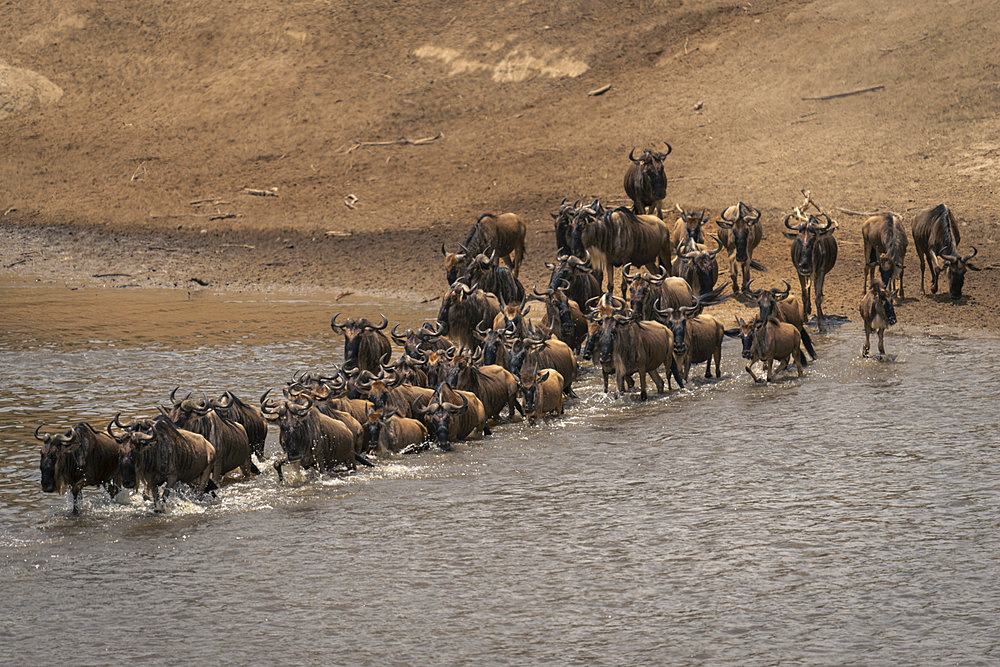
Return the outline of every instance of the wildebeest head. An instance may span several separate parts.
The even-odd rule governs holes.
[[[575,325],[570,307],[570,301],[565,291],[568,286],[568,282],[564,281],[555,288],[548,288],[540,292],[535,285],[532,289],[533,295],[527,298],[539,301],[545,304],[549,320],[553,324],[558,321],[561,333],[565,336],[571,336],[575,330]]]
[[[75,437],[75,431],[69,430],[64,434],[51,435],[47,433],[40,436],[39,432],[41,425],[34,430],[34,437],[42,442],[40,457],[41,484],[43,492],[50,493],[60,490],[61,470],[68,462],[67,455]],[[82,462],[73,461],[72,464],[82,466]]]
[[[782,233],[788,238],[794,241],[793,246],[800,245],[797,262],[795,264],[797,272],[801,275],[812,275],[814,268],[814,257],[818,239],[835,231],[838,226],[827,214],[823,213],[819,215],[826,219],[825,225],[816,215],[809,215],[808,220],[801,220],[796,227],[789,223],[794,214],[787,215],[783,225],[791,231]]]
[[[747,252],[747,244],[753,225],[759,224],[760,211],[741,202],[738,202],[735,213],[735,218],[727,218],[725,214],[729,209],[722,214],[722,220],[715,222],[719,227],[730,230],[735,248],[736,262],[746,262],[748,257]]]
[[[688,249],[678,248],[678,256],[681,260],[689,265],[695,276],[701,292],[706,292],[712,289],[717,278],[718,268],[716,257],[723,248],[721,241],[717,236],[712,236],[718,246],[713,251],[703,247],[693,247],[689,244]],[[695,282],[693,279],[688,281],[694,286]]]
[[[689,320],[699,315],[703,309],[702,304],[686,307],[660,309],[659,300],[655,307],[655,311],[665,325],[671,330],[673,339],[673,353],[679,355],[687,354],[689,341],[687,334]]]
[[[538,386],[546,381],[550,373],[548,369],[540,371],[533,367],[516,377],[518,385],[524,398],[524,409],[526,413],[534,412],[537,401],[538,395]]]
[[[288,461],[293,462],[301,460],[314,445],[314,441],[317,436],[314,426],[308,418],[314,402],[310,397],[303,395],[296,401],[267,399],[270,389],[262,395],[260,400],[261,410],[266,420],[279,425],[279,442],[287,457]]]
[[[962,256],[948,254],[939,256],[943,264],[940,268],[948,268],[949,292],[951,299],[956,300],[961,298],[963,289],[966,271],[969,269],[976,271],[980,270],[977,266],[973,265],[970,260],[977,254],[977,250],[973,245],[973,252],[968,255]]]
[[[622,270],[623,281],[628,285],[629,308],[637,317],[642,318],[647,311],[646,304],[652,304],[655,300],[663,281],[668,275],[666,269],[662,267],[659,274],[653,274],[638,271],[632,272],[632,263],[627,263]]]
[[[107,433],[117,442],[119,449],[119,470],[121,477],[122,485],[127,488],[136,488],[138,481],[136,467],[137,461],[142,452],[157,443],[158,435],[155,427],[162,422],[173,424],[166,412],[161,408],[162,419],[133,421],[126,425],[121,424],[119,414],[107,425]],[[117,435],[112,431],[112,426],[116,426],[124,430],[122,435]]]
[[[767,321],[776,317],[776,303],[785,299],[790,295],[790,285],[787,280],[781,279],[785,286],[783,290],[774,288],[763,290],[755,290],[749,289],[749,285],[753,283],[752,279],[748,285],[748,292],[752,297],[756,299],[759,309],[759,314],[761,321]]]
[[[635,147],[630,150],[628,157],[635,169],[631,172],[635,191],[641,193],[648,193],[652,200],[658,201],[664,199],[666,194],[666,180],[662,161],[673,150],[669,143],[664,142],[667,147],[667,152],[661,153],[645,148],[637,159],[634,155]]]
[[[439,321],[426,321],[416,330],[408,328],[403,335],[397,334],[398,323],[394,325],[390,331],[391,339],[402,347],[407,355],[415,358],[420,357],[423,349],[433,346],[441,337],[444,327]]]
[[[429,404],[424,407],[419,406],[419,398],[414,400],[413,409],[414,413],[422,416],[430,431],[434,433],[440,447],[446,450],[450,450],[450,427],[454,414],[465,410],[468,405],[468,398],[464,395],[459,394],[462,403],[455,403],[445,399],[447,395],[444,390],[448,386],[442,382]],[[448,388],[451,394],[456,393]]]
[[[589,253],[585,253],[585,257],[583,259],[571,254],[560,254],[557,258],[557,263],[546,262],[545,266],[552,271],[549,283],[547,288],[553,289],[564,281],[571,285],[574,278],[579,274],[590,274],[593,269],[586,264],[589,262]]]
[[[493,329],[487,328],[485,322],[481,322],[476,328],[478,333],[483,337],[482,352],[482,365],[488,365],[499,364],[505,366],[509,358],[509,354],[506,348],[506,337],[514,332],[513,323],[509,322],[505,328],[497,329]]]
[[[444,244],[441,244],[441,251],[444,257],[447,284],[452,285],[460,276],[464,274],[468,266],[469,260],[468,256],[469,254],[466,248],[460,246],[462,252],[456,253],[448,253],[445,248]]]
[[[875,313],[883,318],[887,324],[891,326],[897,323],[897,319],[894,307],[894,299],[897,293],[888,291],[881,282],[876,280],[872,282],[869,292],[873,298],[873,302]]]
[[[336,333],[343,334],[345,339],[344,356],[344,365],[357,366],[360,344],[364,336],[371,336],[385,329],[388,323],[387,319],[384,315],[380,315],[382,321],[380,325],[375,325],[365,318],[354,319],[349,317],[345,322],[338,324],[337,319],[341,313],[337,312],[331,320],[331,329]]]
[[[691,244],[701,244],[705,243],[705,237],[703,228],[709,219],[709,214],[704,208],[699,212],[685,212],[679,205],[675,205],[675,210],[679,213],[680,219],[684,224],[684,232],[683,237],[679,239],[678,244],[686,248],[691,247]]]
[[[570,231],[572,221],[581,203],[579,199],[571,205],[567,203],[568,199],[564,198],[560,204],[558,212],[551,214],[554,220],[557,250],[558,255],[567,255],[572,252],[571,248]]]
[[[579,209],[571,224],[571,241],[572,253],[578,257],[583,257],[586,255],[585,238],[589,229],[606,213],[597,198],[589,205]]]
[[[746,359],[752,359],[757,330],[761,325],[760,319],[756,317],[748,321],[742,320],[738,315],[736,319],[738,327],[725,330],[725,335],[731,337],[740,337],[742,345],[742,351],[741,356]]]

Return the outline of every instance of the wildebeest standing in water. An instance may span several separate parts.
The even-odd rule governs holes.
[[[918,212],[912,224],[913,239],[921,270],[921,292],[925,293],[924,284],[925,260],[931,275],[931,294],[937,294],[939,274],[943,269],[948,268],[949,290],[950,297],[955,300],[960,299],[967,269],[980,270],[969,262],[977,253],[974,246],[972,254],[960,256],[958,250],[960,234],[953,215],[946,205],[940,204],[936,207]]]
[[[878,348],[880,356],[885,354],[883,339],[886,328],[895,324],[897,320],[893,304],[893,294],[887,291],[879,280],[874,280],[868,291],[859,304],[859,312],[864,322],[865,334],[865,343],[862,350],[862,356],[867,358],[870,348],[870,335],[873,330],[877,332],[878,338]]]
[[[337,323],[339,312],[331,319],[331,329],[336,333],[344,335],[344,367],[355,367],[373,372],[379,372],[382,359],[388,360],[387,355],[391,354],[391,344],[383,332],[388,323],[387,319],[384,315],[380,315],[382,321],[380,325],[375,325],[365,318],[360,318],[356,320],[349,318],[343,323]]]
[[[42,442],[40,466],[42,491],[48,493],[61,492],[68,487],[72,493],[73,515],[79,512],[78,500],[84,486],[103,486],[112,498],[117,494],[120,486],[118,446],[110,436],[97,432],[87,422],[81,422],[64,434],[47,434],[39,435],[40,425],[34,430],[34,437]]]
[[[218,398],[210,401],[210,405],[220,416],[244,426],[252,451],[263,461],[265,443],[267,435],[267,424],[258,408],[245,403],[230,391],[226,391]]]
[[[665,157],[671,153],[672,149],[669,143],[664,142],[667,147],[666,152],[662,153],[645,148],[638,158],[634,157],[634,146],[628,156],[630,163],[626,171],[623,184],[627,195],[633,202],[632,211],[637,214],[654,214],[662,219],[662,203],[665,197],[667,183],[662,162]]]
[[[444,296],[437,318],[441,333],[448,336],[458,346],[473,349],[482,343],[480,337],[475,328],[483,321],[492,322],[501,311],[501,305],[495,296],[480,289],[473,289],[457,281]]]
[[[796,226],[790,224],[793,214],[786,216],[784,226],[791,231],[782,233],[793,242],[790,248],[791,260],[798,274],[806,318],[810,313],[813,298],[815,301],[817,326],[822,332],[824,316],[822,310],[823,288],[826,274],[833,268],[836,262],[838,250],[837,242],[833,235],[838,226],[827,214],[820,213],[825,220],[825,225],[816,215],[810,215]]]
[[[868,285],[875,280],[875,271],[878,270],[882,284],[892,291],[897,291],[902,299],[904,295],[903,284],[904,261],[908,243],[900,216],[890,213],[879,213],[868,218],[862,225],[864,267],[863,288],[863,295],[867,293]]]
[[[169,414],[170,418],[178,428],[203,435],[215,448],[215,463],[213,471],[213,479],[219,485],[227,473],[239,467],[244,478],[260,473],[252,459],[252,451],[245,428],[240,424],[225,418],[213,409],[206,400],[187,399],[176,402]]]

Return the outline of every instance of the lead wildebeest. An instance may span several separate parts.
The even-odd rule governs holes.
[[[753,364],[759,361],[763,361],[766,371],[766,382],[773,382],[773,376],[786,368],[790,359],[794,359],[799,377],[803,376],[803,367],[806,363],[801,347],[801,337],[798,330],[792,325],[785,322],[780,322],[774,317],[761,321],[758,317],[746,322],[737,316],[738,329],[726,330],[725,335],[741,337],[743,345],[742,357],[749,360],[744,370],[758,383],[763,381],[753,370]],[[773,363],[776,359],[781,361],[779,367],[772,372]]]
[[[645,148],[638,158],[634,157],[634,146],[628,156],[630,163],[626,171],[623,182],[627,197],[633,201],[632,211],[637,214],[654,214],[662,218],[662,204],[665,194],[667,181],[665,175],[662,160],[671,153],[672,149],[669,143],[663,142],[667,147],[667,151],[662,153]]]
[[[715,222],[720,228],[718,238],[729,253],[730,273],[734,293],[747,292],[750,280],[750,269],[764,270],[764,266],[752,259],[753,252],[762,239],[762,226],[760,222],[760,211],[739,201],[738,204],[729,207],[722,213],[721,220]],[[741,275],[741,285],[737,287],[737,273]]]
[[[103,486],[112,498],[117,494],[120,486],[118,446],[110,436],[96,431],[86,422],[81,422],[63,434],[47,434],[39,435],[40,425],[34,430],[34,437],[42,442],[40,462],[41,484],[44,493],[63,492],[67,487],[72,493],[72,514],[78,514],[78,501],[84,486]]]
[[[865,263],[863,279],[863,294],[867,293],[868,285],[875,280],[875,270],[878,270],[882,283],[891,290],[897,290],[901,298],[904,294],[903,283],[904,261],[908,243],[901,217],[892,213],[879,213],[868,218],[862,225],[863,255]]]
[[[873,330],[877,331],[879,355],[885,355],[883,340],[885,329],[897,322],[893,302],[893,294],[887,291],[879,280],[873,280],[869,290],[859,303],[859,312],[864,322],[865,334],[865,343],[862,350],[862,356],[867,358],[870,348],[870,335]]]
[[[501,305],[495,296],[480,289],[475,289],[456,281],[445,295],[437,317],[442,333],[447,335],[458,346],[472,349],[481,344],[480,336],[476,331],[476,326],[483,321],[493,322],[501,310]]]
[[[703,227],[709,221],[709,216],[706,210],[686,212],[678,205],[674,206],[679,215],[671,229],[671,247],[675,249],[679,246],[687,246],[691,243],[702,244],[706,243]]]
[[[380,315],[382,321],[380,325],[375,325],[365,318],[354,319],[350,318],[338,325],[337,319],[341,313],[337,312],[331,320],[331,328],[335,333],[344,334],[344,366],[352,366],[364,370],[376,372],[380,369],[381,360],[391,353],[391,344],[383,332],[389,323],[384,315]]]
[[[679,368],[685,382],[689,379],[690,369],[693,364],[705,362],[705,378],[711,378],[711,363],[715,360],[715,378],[720,377],[720,371],[722,344],[724,337],[724,326],[713,316],[702,313],[703,305],[699,305],[675,308],[655,309],[659,321],[670,329],[673,339],[673,363]]]
[[[825,223],[815,215],[810,215],[805,219],[800,218],[797,227],[789,224],[795,213],[785,217],[784,226],[791,231],[782,233],[793,241],[790,248],[791,259],[799,278],[804,307],[805,317],[811,313],[811,301],[815,299],[817,326],[822,332],[824,316],[822,310],[823,288],[826,275],[835,266],[838,250],[837,242],[832,233],[839,227],[827,214],[821,213]]]
[[[356,470],[356,462],[370,466],[374,465],[355,450],[356,439],[354,433],[342,422],[321,413],[307,396],[305,402],[297,401],[267,399],[268,390],[261,398],[261,410],[267,420],[279,424],[279,443],[285,455],[273,464],[280,481],[284,481],[282,467],[289,462],[298,463],[305,469],[316,467],[322,472],[344,467],[348,470]]]
[[[161,512],[170,492],[179,481],[189,485],[200,495],[210,488],[216,453],[213,445],[202,435],[178,428],[161,408],[162,418],[132,422],[122,436],[114,436],[109,423],[108,431],[119,444],[120,471],[123,487],[136,488],[141,484],[145,487],[145,493],[152,497],[155,511]],[[121,426],[117,415],[112,424]],[[161,496],[160,485],[166,485]]]
[[[661,219],[653,215],[637,215],[626,207],[620,207],[607,212],[597,203],[582,209],[574,220],[572,241],[575,253],[580,257],[589,252],[600,285],[606,271],[608,292],[614,292],[614,269],[629,263],[637,266],[644,265],[651,272],[656,272],[659,266],[670,267],[672,254],[669,229]]]
[[[519,277],[519,270],[524,258],[526,226],[522,219],[514,213],[505,213],[498,216],[491,213],[483,213],[470,230],[461,246],[462,253],[448,253],[442,243],[441,250],[445,258],[446,275],[449,284],[454,283],[455,279],[464,273],[470,261],[478,254],[483,253],[488,255],[495,251],[499,258],[510,267],[515,277]]]
[[[451,443],[467,438],[477,429],[483,436],[491,434],[484,406],[477,396],[470,392],[452,389],[446,382],[442,382],[436,390],[434,396],[428,405],[422,407],[418,405],[413,406],[414,411],[420,414],[429,431],[443,450],[452,450]]]
[[[915,249],[920,262],[921,274],[921,292],[925,293],[924,285],[925,259],[931,274],[931,294],[937,294],[940,271],[947,267],[949,271],[949,296],[955,300],[960,299],[967,269],[980,270],[969,262],[977,253],[974,246],[972,254],[960,256],[958,250],[960,234],[952,213],[945,204],[940,204],[935,207],[918,212],[911,227]]]
[[[557,371],[550,369],[539,370],[532,368],[521,374],[517,381],[519,387],[524,398],[524,410],[529,421],[533,422],[545,415],[552,412],[556,412],[561,415],[564,411],[562,386],[564,380]]]
[[[783,278],[784,290],[775,288],[755,290],[748,289],[748,293],[755,299],[759,308],[759,320],[764,321],[773,318],[793,325],[799,331],[803,346],[812,359],[816,359],[816,354],[811,337],[805,326],[805,316],[800,300],[796,297],[790,296],[790,284]]]

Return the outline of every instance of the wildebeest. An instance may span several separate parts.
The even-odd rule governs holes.
[[[680,245],[677,250],[677,256],[672,267],[673,276],[684,278],[696,295],[703,295],[712,291],[715,287],[719,274],[718,263],[716,257],[723,248],[722,243],[717,236],[712,236],[718,246],[713,250],[709,250],[703,244],[690,243],[685,247]]]
[[[683,388],[684,384],[672,355],[673,338],[669,328],[655,321],[635,321],[630,314],[616,312],[613,316],[603,318],[595,335],[604,384],[604,391],[608,392],[608,377],[615,374],[618,393],[624,392],[626,380],[638,372],[641,400],[647,400],[646,376],[650,374],[659,394],[663,392],[664,384],[656,369],[665,365],[669,385],[670,372],[674,375],[679,387]]]
[[[430,402],[426,407],[414,406],[414,411],[422,416],[424,422],[440,447],[445,450],[452,450],[451,443],[464,439],[478,429],[484,436],[491,434],[485,410],[481,401],[471,392],[455,390],[445,382],[441,382]]]
[[[176,401],[168,416],[178,428],[203,435],[215,448],[215,462],[213,472],[213,480],[219,484],[227,473],[239,467],[244,478],[260,473],[251,457],[252,452],[245,428],[240,424],[225,418],[210,407],[206,400],[185,399],[181,401]]]
[[[248,437],[251,449],[259,458],[263,459],[267,429],[267,424],[258,408],[245,403],[230,391],[225,391],[219,398],[210,400],[210,406],[223,417],[243,426]],[[174,400],[173,393],[170,400]]]
[[[399,452],[407,447],[421,443],[428,439],[428,429],[421,421],[403,416],[394,409],[390,407],[374,409],[369,412],[368,420],[365,424],[371,446],[380,454]]]
[[[553,218],[556,241],[557,253],[558,256],[568,255],[572,254],[571,235],[571,227],[572,221],[578,211],[581,202],[578,200],[572,205],[568,204],[568,199],[564,198],[560,204],[558,212],[551,214]]]
[[[921,274],[921,291],[926,294],[924,284],[925,260],[931,275],[931,294],[937,294],[940,271],[947,267],[949,271],[949,296],[956,300],[960,298],[967,269],[980,270],[968,261],[978,253],[974,246],[972,254],[960,256],[958,250],[960,234],[952,213],[945,204],[940,204],[933,208],[918,212],[911,227],[915,249],[920,262]]]
[[[789,224],[794,214],[787,215],[783,225],[791,231],[782,233],[793,241],[790,248],[791,259],[799,278],[804,307],[804,312],[807,318],[811,311],[811,302],[815,299],[817,326],[819,330],[823,330],[823,314],[822,309],[823,287],[826,275],[835,266],[838,250],[837,242],[833,235],[838,226],[826,213],[820,213],[825,220],[825,225],[816,215],[810,215],[804,220],[800,219],[797,227]]]
[[[586,304],[593,298],[600,295],[600,283],[593,274],[593,269],[587,264],[588,259],[582,259],[570,254],[557,256],[557,263],[548,262],[544,265],[552,271],[547,289],[555,289],[565,281],[568,285],[565,289],[567,297],[577,302],[584,314],[589,313],[589,308]]]
[[[215,462],[215,447],[203,436],[177,427],[161,408],[162,418],[133,423],[121,437],[114,436],[119,445],[120,471],[123,486],[136,489],[141,483],[145,488],[145,492],[152,497],[155,511],[161,512],[170,492],[179,481],[189,485],[200,495],[208,490]],[[160,485],[166,485],[161,497]],[[117,415],[113,423],[120,426]]]
[[[457,346],[473,349],[482,342],[475,328],[482,321],[493,322],[502,307],[496,297],[479,289],[474,289],[457,281],[445,295],[437,318],[442,330]]]
[[[360,318],[356,320],[349,318],[341,324],[336,321],[340,314],[338,311],[331,320],[331,328],[335,333],[344,334],[344,365],[376,372],[380,369],[381,361],[391,353],[391,344],[383,332],[389,323],[383,314],[381,316],[382,321],[380,325],[375,325],[365,318]]]
[[[745,322],[737,316],[738,334],[743,340],[743,357],[749,360],[745,368],[746,372],[757,382],[763,382],[753,371],[753,364],[759,361],[763,361],[766,371],[766,382],[772,382],[773,375],[787,368],[789,357],[795,361],[799,378],[803,375],[805,360],[801,347],[801,339],[798,329],[785,322],[780,322],[774,318],[762,321],[755,319]],[[777,359],[782,361],[780,366],[772,373],[773,362]]]
[[[420,356],[421,351],[435,349],[447,349],[453,346],[452,342],[442,335],[443,325],[436,321],[424,323],[415,330],[409,328],[401,335],[397,333],[398,324],[394,325],[390,331],[391,339],[404,349],[405,353],[415,358]]]
[[[42,442],[40,460],[41,488],[45,493],[62,492],[68,487],[72,495],[72,513],[77,514],[79,510],[78,501],[84,486],[103,486],[113,499],[120,487],[118,444],[110,436],[96,431],[86,422],[81,422],[63,434],[47,434],[39,435],[40,425],[34,430],[34,437]]]
[[[433,394],[435,390],[403,382],[397,373],[386,373],[384,368],[377,376],[365,370],[359,380],[359,385],[375,409],[388,408],[393,408],[405,417],[412,417],[411,406],[416,399],[423,398],[426,402]]]
[[[507,345],[506,338],[507,334],[505,329],[488,329],[483,327],[481,322],[477,327],[477,332],[483,336],[482,351],[482,361],[483,365],[498,365],[508,370],[510,367],[510,353]]]
[[[462,253],[448,253],[442,243],[441,249],[445,259],[446,273],[449,285],[466,270],[469,261],[477,255],[483,253],[488,255],[495,251],[498,257],[510,267],[515,277],[519,277],[519,270],[525,254],[525,245],[526,225],[518,215],[513,213],[504,213],[498,216],[491,213],[483,213],[470,230],[461,246]]]
[[[576,397],[571,386],[578,376],[578,367],[574,354],[567,344],[555,338],[542,339],[528,338],[516,341],[511,351],[511,364],[510,371],[517,376],[523,367],[534,367],[538,369],[551,368],[558,371],[563,379],[563,391],[567,396]]]
[[[503,330],[509,337],[522,338],[528,333],[528,317],[531,311],[531,304],[525,301],[520,303],[511,303],[504,305],[492,321],[492,328],[496,330]],[[479,324],[476,331],[481,335],[486,335]],[[485,319],[480,325],[488,325]]]
[[[664,142],[667,147],[667,151],[662,153],[645,148],[638,158],[634,157],[634,146],[628,156],[630,163],[626,171],[623,182],[627,197],[633,201],[632,211],[637,214],[654,214],[662,218],[662,203],[666,193],[666,179],[662,162],[665,157],[671,153],[672,149],[669,143]]]
[[[803,308],[799,299],[790,295],[790,284],[782,278],[784,289],[780,290],[776,288],[756,290],[748,289],[748,293],[756,300],[759,310],[759,320],[764,321],[773,318],[793,325],[799,331],[804,347],[812,359],[816,359],[816,353],[809,333],[805,326],[805,317]]]
[[[637,215],[627,208],[619,207],[611,211],[604,211],[599,204],[581,209],[573,223],[573,246],[575,254],[581,256],[589,252],[600,285],[606,272],[609,293],[614,291],[614,268],[630,263],[637,266],[645,265],[650,272],[656,272],[658,266],[670,267],[672,254],[669,230],[660,218],[652,215]]]
[[[501,304],[519,303],[525,299],[525,291],[523,286],[513,274],[509,268],[497,265],[494,260],[495,254],[488,256],[481,253],[475,257],[468,267],[464,275],[459,280],[473,289],[478,288],[495,296]]]
[[[455,389],[467,391],[476,395],[482,402],[487,419],[499,420],[500,414],[505,406],[508,410],[508,418],[513,419],[515,412],[525,413],[517,398],[518,389],[515,376],[500,365],[476,366],[474,361],[481,361],[481,349],[477,359],[470,359],[467,354],[460,352],[452,358],[446,377],[447,385]]]
[[[867,294],[868,286],[875,278],[875,271],[878,270],[882,283],[893,291],[898,290],[900,297],[904,296],[903,283],[904,261],[908,243],[904,227],[900,216],[890,213],[880,213],[870,217],[862,224],[863,256],[865,262],[863,280],[863,294]]]
[[[703,305],[676,308],[656,309],[661,322],[670,329],[673,341],[673,362],[678,367],[685,382],[689,379],[690,369],[693,364],[705,362],[705,378],[711,378],[711,363],[715,360],[715,377],[720,377],[720,371],[722,344],[724,337],[724,326],[713,316],[702,313]]]
[[[715,289],[698,296],[684,278],[673,276],[667,276],[665,270],[656,275],[638,271],[631,273],[627,264],[623,269],[623,278],[628,284],[629,307],[634,318],[641,320],[654,320],[656,303],[663,308],[677,308],[698,305],[711,305],[720,301],[721,294],[726,288],[725,284]]]
[[[529,421],[533,422],[549,413],[556,412],[560,415],[564,413],[562,385],[564,380],[557,371],[550,369],[539,370],[533,368],[522,374],[517,381],[524,399],[524,410]]]
[[[679,215],[671,229],[671,248],[675,249],[679,246],[687,246],[691,243],[702,244],[706,242],[703,228],[709,219],[708,213],[704,209],[697,213],[693,211],[687,213],[677,204],[675,208]]]
[[[577,355],[587,336],[588,322],[578,303],[568,297],[565,291],[565,281],[559,286],[539,292],[535,286],[532,290],[533,295],[528,298],[537,300],[544,304],[546,309],[546,318],[543,324],[559,339],[566,343]]]
[[[763,266],[752,258],[753,252],[762,239],[762,226],[760,222],[760,211],[741,202],[729,207],[721,214],[721,220],[716,222],[720,229],[718,237],[729,254],[730,274],[734,293],[747,292],[750,279],[750,269],[764,270]],[[737,282],[738,272],[742,279],[738,289]]]
[[[261,410],[267,420],[279,424],[279,443],[284,453],[283,457],[273,463],[279,479],[284,482],[282,467],[289,462],[299,462],[304,469],[315,467],[322,472],[336,469],[342,466],[348,470],[354,470],[357,462],[371,467],[372,463],[355,451],[355,435],[343,422],[324,415],[314,405],[311,399],[305,397],[305,402],[267,399],[268,390],[261,398]]]
[[[893,294],[887,291],[879,280],[873,280],[869,290],[859,303],[859,312],[864,322],[865,334],[865,343],[862,350],[862,356],[867,358],[870,348],[870,335],[873,330],[877,331],[879,355],[885,355],[883,340],[885,329],[895,324],[897,320],[893,304]]]

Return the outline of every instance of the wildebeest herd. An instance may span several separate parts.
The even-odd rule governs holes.
[[[799,374],[816,353],[807,324],[814,303],[817,330],[824,330],[823,281],[837,260],[836,222],[803,191],[805,200],[784,218],[782,233],[791,241],[790,256],[800,284],[801,298],[791,296],[791,285],[752,290],[751,270],[765,270],[752,254],[764,237],[760,210],[741,202],[721,210],[711,247],[703,229],[711,219],[707,211],[685,211],[676,205],[673,225],[662,217],[666,183],[662,162],[672,148],[663,153],[645,148],[637,159],[633,148],[623,185],[634,206],[605,209],[598,199],[588,204],[563,200],[553,215],[557,243],[547,285],[526,290],[519,277],[525,253],[526,225],[517,214],[481,215],[455,253],[442,246],[447,285],[437,318],[401,332],[382,315],[378,323],[334,314],[329,326],[344,338],[344,363],[325,372],[296,372],[274,397],[270,388],[252,405],[227,391],[214,400],[169,392],[170,408],[159,407],[158,416],[122,422],[119,413],[100,431],[83,421],[62,434],[33,433],[41,443],[41,484],[44,492],[71,490],[75,514],[83,486],[104,486],[113,497],[122,487],[141,489],[159,511],[174,485],[183,482],[200,494],[214,491],[229,473],[239,470],[243,477],[258,474],[269,423],[277,427],[281,452],[273,464],[280,481],[287,463],[325,471],[354,470],[358,464],[372,467],[381,456],[421,451],[434,444],[444,450],[476,434],[488,436],[499,422],[562,414],[584,360],[601,371],[605,393],[613,376],[617,395],[636,389],[645,401],[648,377],[659,394],[673,385],[684,388],[692,366],[705,363],[704,378],[719,377],[723,337],[740,338],[747,371],[756,382],[769,382],[793,361]],[[884,330],[896,322],[894,299],[902,294],[907,237],[900,215],[881,212],[863,222],[863,295],[858,308],[866,329],[862,355],[868,356],[871,332],[877,332],[879,354],[884,354]],[[930,273],[930,293],[936,293],[941,272],[946,272],[951,299],[960,299],[967,270],[979,270],[971,261],[977,251],[962,255],[953,213],[943,204],[918,212],[911,226],[924,291],[925,264]],[[758,308],[730,328],[705,310],[724,301],[731,292]],[[729,280],[719,285],[721,251],[725,250]],[[620,296],[615,294],[615,270],[621,268]],[[763,378],[753,367],[763,362]],[[393,361],[393,342],[401,351]]]

